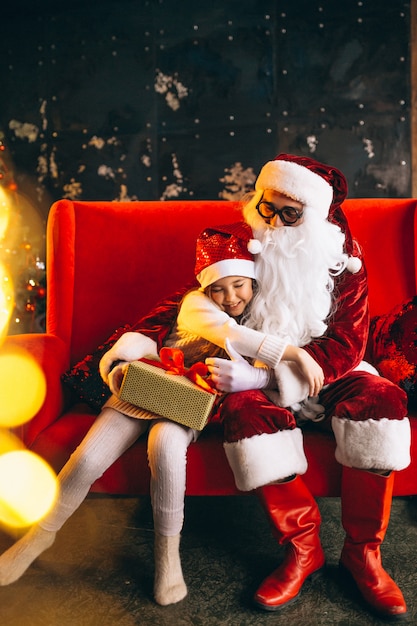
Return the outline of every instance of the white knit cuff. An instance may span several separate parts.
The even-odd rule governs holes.
[[[409,419],[406,417],[402,419],[393,419],[383,418],[378,420],[372,419],[361,421],[354,421],[334,416],[332,420],[332,426],[337,445],[335,455],[338,462],[348,467],[353,467],[358,469],[399,470],[405,469],[410,463],[411,432]]]
[[[224,442],[224,448],[229,464],[233,472],[237,488],[242,491],[249,491],[295,474],[304,474],[307,469],[307,460],[304,452],[302,431],[298,428],[279,431],[275,433],[257,435],[235,442]]]
[[[273,368],[280,362],[284,351],[288,344],[287,338],[269,335],[265,335],[265,338],[260,346],[257,356],[257,359],[266,365]]]

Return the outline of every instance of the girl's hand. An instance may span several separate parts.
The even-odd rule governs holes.
[[[324,373],[321,367],[311,356],[308,352],[301,348],[292,346],[287,346],[284,359],[294,361],[301,373],[304,377],[309,387],[309,396],[313,397],[318,395],[322,389],[324,384]]]

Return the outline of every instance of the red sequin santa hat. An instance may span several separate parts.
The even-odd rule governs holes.
[[[197,279],[203,289],[218,280],[228,276],[242,276],[255,279],[255,267],[253,255],[260,251],[260,242],[252,238],[252,230],[245,222],[239,223],[213,227],[204,230],[197,239],[195,273]]]
[[[255,185],[256,190],[263,190],[270,189],[280,192],[310,208],[317,210],[322,217],[339,226],[345,235],[345,248],[349,258],[347,269],[354,274],[361,269],[362,263],[359,257],[354,256],[355,246],[347,221],[341,206],[347,195],[348,188],[346,179],[342,172],[336,168],[319,162],[311,158],[281,153],[273,160],[266,163],[261,170]]]

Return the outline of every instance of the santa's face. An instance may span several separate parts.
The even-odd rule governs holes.
[[[296,227],[304,222],[303,213],[304,208],[303,204],[277,191],[267,189],[263,193],[262,197],[256,207],[259,214],[266,224],[274,228],[280,228],[284,226]]]
[[[305,345],[314,337],[322,336],[326,329],[326,322],[332,306],[333,276],[343,271],[346,261],[343,251],[344,237],[339,228],[323,218],[320,212],[309,206],[305,206],[278,191],[266,190],[253,197],[244,207],[244,218],[251,227],[256,238],[262,242],[262,251],[255,259],[258,289],[251,305],[246,325],[269,334],[284,334],[293,345]],[[259,207],[266,217],[262,217],[258,207],[264,199],[268,204]],[[299,213],[282,213],[285,207]]]

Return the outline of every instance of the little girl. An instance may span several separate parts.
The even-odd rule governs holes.
[[[84,500],[94,482],[144,433],[148,431],[148,459],[151,472],[150,488],[155,530],[155,569],[154,594],[157,604],[166,605],[177,602],[185,597],[187,590],[183,577],[179,552],[180,533],[183,525],[186,475],[186,455],[189,444],[197,439],[199,432],[169,420],[155,417],[113,395],[105,405],[84,439],[59,473],[60,496],[49,514],[0,557],[0,585],[7,585],[18,579],[41,553],[53,544],[56,533]],[[233,339],[236,347],[247,344],[249,348],[245,353],[273,364],[279,360],[285,342],[243,327],[239,323],[253,295],[255,272],[253,257],[248,248],[252,230],[245,223],[205,230],[198,239],[195,272],[201,288],[188,293],[182,302],[177,323],[164,345],[179,348],[184,352],[184,360],[186,367],[209,356],[222,356],[226,337]],[[269,369],[254,368],[242,358],[242,377],[250,381],[251,388],[265,388],[269,383]],[[225,316],[224,323],[217,324],[215,333],[216,345],[211,344],[211,333],[205,333],[209,326],[213,307]],[[143,336],[142,352],[132,354],[132,361],[149,354],[157,355],[154,342]],[[111,391],[118,391],[125,363],[119,363],[110,374]],[[190,332],[189,325],[195,327],[196,322],[201,324],[201,333]],[[132,332],[122,337],[127,342]],[[264,359],[267,352],[271,358]]]

